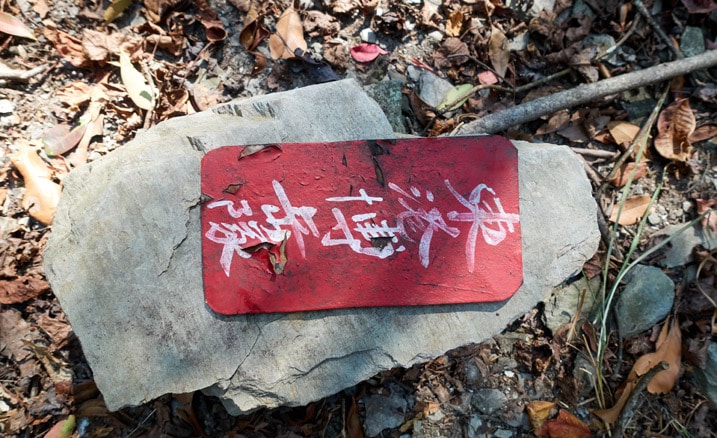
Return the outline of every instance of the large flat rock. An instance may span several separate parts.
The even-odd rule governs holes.
[[[331,141],[393,137],[392,130],[376,103],[369,99],[355,82],[347,80],[231,103],[207,112],[164,122],[115,152],[68,174],[45,255],[46,274],[80,341],[109,409],[139,404],[166,393],[181,393],[202,389],[221,398],[229,411],[236,414],[264,406],[305,404],[355,384],[382,370],[422,362],[461,345],[482,341],[502,330],[506,324],[535,306],[555,286],[577,272],[597,248],[596,206],[581,162],[566,147],[518,142],[524,283],[512,299],[501,303],[422,307],[346,309],[331,311],[225,317],[212,313],[203,302],[199,211],[200,185],[200,160],[206,151],[225,145],[288,142]]]

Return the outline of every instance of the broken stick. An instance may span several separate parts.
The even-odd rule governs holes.
[[[588,84],[584,84],[555,94],[539,98],[496,113],[491,114],[462,126],[455,130],[451,135],[493,134],[519,124],[525,123],[560,110],[588,103],[607,96],[623,92],[632,89],[661,82],[707,68],[717,66],[717,50],[712,50],[696,56],[658,65],[634,72]]]

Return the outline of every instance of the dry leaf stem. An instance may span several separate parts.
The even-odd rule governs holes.
[[[622,438],[625,430],[634,416],[634,411],[637,406],[640,397],[654,376],[663,371],[667,370],[669,366],[668,362],[663,360],[649,370],[646,374],[642,376],[625,404],[613,434],[613,438]]]
[[[662,64],[634,72],[588,84],[583,84],[571,89],[533,100],[499,112],[493,113],[458,128],[452,135],[493,134],[517,125],[528,122],[560,110],[586,104],[604,97],[636,88],[661,82],[711,67],[717,66],[717,50],[711,50],[699,55]]]

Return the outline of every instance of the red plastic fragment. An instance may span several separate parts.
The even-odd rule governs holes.
[[[220,314],[287,312],[354,307],[426,305],[502,301],[512,296],[523,282],[519,207],[517,151],[509,141],[500,137],[444,138],[271,145],[264,148],[253,146],[229,146],[210,151],[202,160],[202,192],[206,200],[201,207],[204,289],[207,305]]]

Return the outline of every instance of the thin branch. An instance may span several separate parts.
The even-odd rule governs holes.
[[[676,58],[677,59],[684,59],[684,55],[675,47],[674,43],[666,34],[658,23],[654,19],[641,0],[633,0],[633,4],[641,15],[646,19],[655,32],[659,37],[667,46]]]
[[[47,64],[39,66],[29,70],[25,70],[13,69],[8,67],[4,64],[0,63],[0,80],[6,80],[22,82],[27,82],[33,77],[41,73],[50,67]]]
[[[711,67],[717,66],[717,50],[712,50],[696,56],[658,65],[638,71],[599,81],[594,83],[586,84],[548,96],[542,97],[484,117],[457,128],[452,135],[492,134],[555,112],[562,109],[570,108],[581,105],[615,94],[636,88],[661,82]]]

